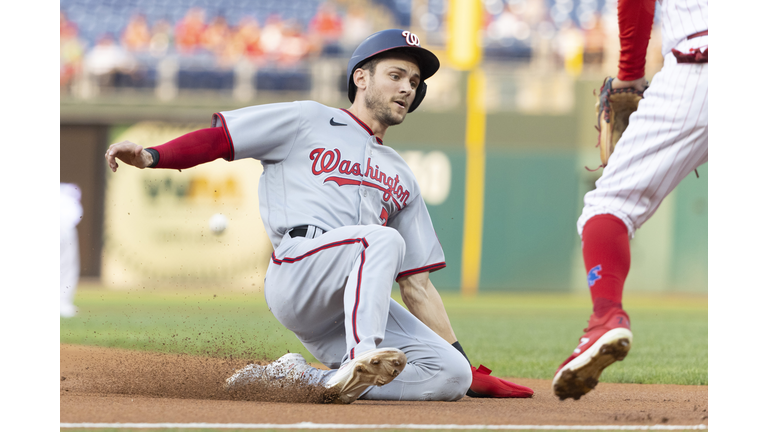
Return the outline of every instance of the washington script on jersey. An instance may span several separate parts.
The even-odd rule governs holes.
[[[312,167],[312,173],[317,176],[336,171],[341,174],[351,175],[359,177],[366,177],[381,184],[380,185],[363,180],[361,185],[375,188],[384,192],[383,201],[391,200],[400,211],[406,204],[411,192],[399,185],[400,179],[398,173],[393,177],[379,170],[379,165],[371,166],[371,158],[367,158],[365,173],[361,172],[361,165],[346,159],[342,159],[342,155],[339,149],[326,150],[325,148],[316,148],[310,152],[309,157],[313,162]],[[347,185],[360,185],[362,180],[334,176],[328,176],[323,183],[334,182],[340,186]]]

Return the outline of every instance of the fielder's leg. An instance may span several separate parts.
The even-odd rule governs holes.
[[[656,75],[637,111],[630,118],[630,124],[618,144],[594,190],[586,194],[584,210],[578,222],[587,277],[593,301],[593,312],[586,330],[573,354],[559,367],[552,384],[557,397],[578,399],[595,387],[603,370],[616,361],[623,360],[631,348],[632,340],[629,318],[622,305],[623,286],[630,267],[629,240],[644,222],[653,215],[665,197],[694,169],[708,160],[708,66],[704,64],[678,64],[670,53],[661,72]]]

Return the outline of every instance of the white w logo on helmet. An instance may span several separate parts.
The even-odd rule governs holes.
[[[406,39],[406,43],[411,46],[420,46],[420,41],[417,35],[414,34],[408,31],[402,31],[402,36]]]

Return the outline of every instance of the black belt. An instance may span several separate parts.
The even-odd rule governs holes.
[[[297,237],[306,237],[309,227],[308,225],[304,225],[302,226],[298,226],[290,230],[289,233],[290,237],[294,238]],[[322,229],[315,227],[317,231],[319,231],[321,234],[325,232]]]

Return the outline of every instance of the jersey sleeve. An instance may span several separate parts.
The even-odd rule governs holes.
[[[427,208],[420,195],[388,221],[388,225],[398,231],[405,241],[406,247],[406,252],[401,271],[397,276],[395,280],[427,271],[431,272],[441,269],[446,266],[444,253],[431,221]]]
[[[652,28],[655,8],[655,0],[619,0],[617,5],[621,47],[619,65],[618,79],[625,81],[630,81],[644,77],[645,73],[646,56]]]
[[[220,126],[224,128],[234,155],[234,159],[252,158],[267,162],[279,162],[285,159],[292,148],[302,121],[300,102],[288,102],[253,106],[232,111],[220,112],[213,115],[212,126],[216,127]]]

